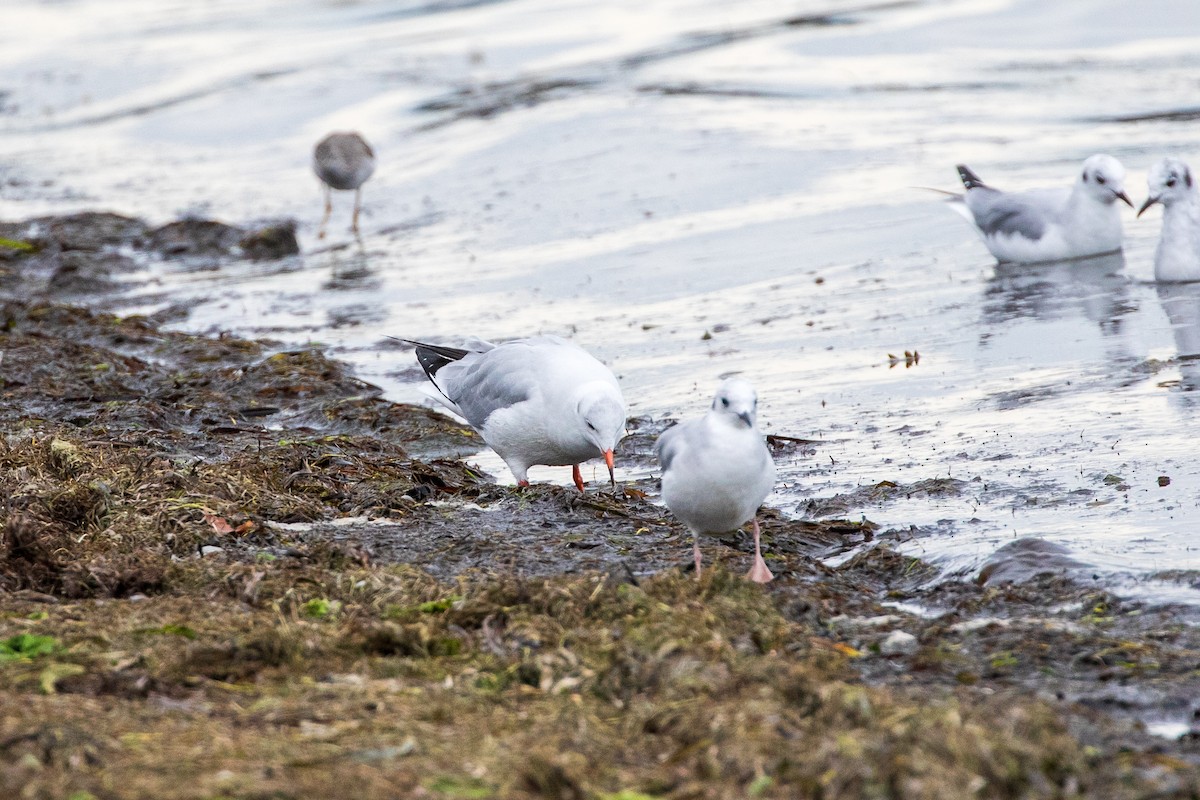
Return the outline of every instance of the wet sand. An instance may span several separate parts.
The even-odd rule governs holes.
[[[331,3],[309,0],[281,6],[269,0],[244,5],[44,3],[16,0],[9,16],[22,35],[0,48],[0,219],[108,208],[162,225],[187,214],[248,227],[263,219],[295,219],[301,254],[283,261],[136,260],[109,280],[126,290],[108,308],[160,317],[174,330],[273,338],[297,348],[318,341],[396,401],[421,402],[420,375],[386,346],[385,334],[446,341],[550,332],[568,335],[615,367],[635,414],[660,420],[701,410],[720,375],[741,371],[759,387],[766,431],[822,442],[780,461],[782,480],[772,505],[801,518],[813,497],[869,495],[880,482],[964,481],[963,493],[880,493],[868,513],[884,528],[906,531],[895,546],[950,573],[974,574],[1000,546],[1027,535],[1053,539],[1129,597],[1197,603],[1191,584],[1154,578],[1177,568],[1200,569],[1191,546],[1200,481],[1191,447],[1200,298],[1188,290],[1165,297],[1147,282],[1159,217],[1128,218],[1124,259],[1023,271],[997,270],[970,228],[924,188],[957,189],[953,165],[962,162],[1004,189],[1069,183],[1086,155],[1107,150],[1130,167],[1128,191],[1140,198],[1146,168],[1165,153],[1194,158],[1191,88],[1198,65],[1195,5],[1187,0],[1049,6],[1032,0],[880,3],[662,2],[609,8],[591,3]],[[380,168],[366,187],[362,243],[348,236],[349,198],[339,198],[331,244],[315,240],[322,199],[308,163],[316,139],[340,128],[361,128],[380,154]],[[482,453],[480,462],[504,480],[503,465]],[[566,481],[550,469],[538,479]]]

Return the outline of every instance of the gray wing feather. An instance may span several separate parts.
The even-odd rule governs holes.
[[[1045,234],[1047,210],[1019,195],[1008,194],[993,189],[980,187],[969,190],[967,203],[979,228],[985,235],[1018,234],[1030,240],[1039,240]]]
[[[686,432],[689,426],[688,422],[676,424],[662,433],[658,438],[655,445],[655,453],[664,474],[670,469],[671,465],[681,452],[686,449]]]
[[[501,348],[475,357],[468,357],[463,360],[444,367],[439,376],[446,373],[446,379],[441,383],[447,394],[474,427],[481,428],[492,413],[530,399],[535,389],[536,376],[520,362],[513,363],[514,359],[506,357],[511,354]]]

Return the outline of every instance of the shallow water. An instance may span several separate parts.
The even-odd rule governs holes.
[[[299,218],[304,256],[270,264],[235,263],[214,271],[169,262],[129,277],[128,311],[187,308],[176,326],[325,344],[400,401],[424,396],[412,358],[385,345],[384,334],[452,341],[468,335],[502,338],[547,331],[569,335],[615,367],[633,414],[684,416],[702,411],[719,377],[737,371],[757,384],[767,431],[820,440],[813,455],[784,461],[774,505],[803,516],[809,499],[851,494],[850,513],[879,521],[904,548],[956,571],[976,570],[999,546],[1025,535],[1056,540],[1100,577],[1136,594],[1192,599],[1189,587],[1147,580],[1159,571],[1200,569],[1194,541],[1200,493],[1193,442],[1200,391],[1200,327],[1200,288],[1159,289],[1149,282],[1159,211],[1128,221],[1125,257],[1021,269],[997,268],[973,231],[925,187],[954,190],[959,161],[1002,188],[1068,183],[1086,155],[1105,150],[1126,162],[1130,196],[1144,198],[1144,170],[1164,153],[1199,157],[1192,116],[1200,47],[1200,8],[1189,0],[1049,4],[1024,0],[870,3],[508,0],[493,2],[9,2],[0,45],[0,181],[0,218],[103,207],[160,221],[197,213],[235,222],[286,216]],[[356,128],[376,146],[381,166],[366,188],[362,241],[348,235],[350,197],[338,196],[330,241],[316,240],[321,197],[308,165],[312,144],[328,130]],[[905,486],[936,477],[963,480],[957,492],[869,501],[864,490],[886,480]],[[541,468],[533,478],[567,481],[568,470]],[[479,462],[502,475],[502,463],[487,454]]]

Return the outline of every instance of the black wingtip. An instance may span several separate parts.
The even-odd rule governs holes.
[[[469,351],[462,349],[412,342],[415,347],[416,357],[429,378],[432,380],[439,370],[448,364],[461,359],[467,355]]]
[[[960,178],[966,189],[983,188],[988,188],[986,184],[970,169],[966,166],[961,164],[956,166]]]
[[[469,351],[462,349],[430,344],[396,337],[388,336],[388,338],[411,345],[415,348],[415,352],[418,362],[430,380],[435,382],[434,377],[441,368],[468,355]]]

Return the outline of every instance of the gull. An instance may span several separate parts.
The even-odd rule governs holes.
[[[763,436],[756,427],[757,395],[750,383],[737,379],[728,379],[719,386],[710,409],[704,417],[679,423],[661,434],[656,444],[656,454],[662,468],[662,496],[667,508],[693,532],[693,550],[697,579],[701,570],[701,556],[698,539],[701,534],[723,534],[737,529],[748,521],[752,521],[755,550],[753,565],[746,577],[761,584],[774,578],[760,553],[760,531],[755,514],[775,484],[775,466]]]
[[[1138,217],[1154,204],[1161,203],[1164,208],[1161,235],[1155,254],[1154,275],[1157,282],[1190,282],[1200,280],[1200,201],[1189,166],[1179,159],[1165,158],[1148,171],[1148,197],[1138,211]]]
[[[1120,251],[1122,244],[1122,222],[1114,201],[1120,200],[1133,207],[1124,190],[1125,169],[1114,157],[1097,153],[1084,161],[1080,176],[1070,189],[1039,189],[1013,193],[1000,191],[987,185],[968,167],[958,164],[957,169],[966,191],[951,201],[951,207],[975,224],[991,254],[1003,263],[1036,263],[1073,259]]]
[[[357,234],[362,185],[373,174],[376,165],[374,151],[358,132],[333,132],[318,142],[314,149],[313,168],[324,185],[325,205],[323,217],[319,227],[318,238],[324,238],[326,225],[332,210],[332,190],[355,191],[355,202],[351,229]]]
[[[556,336],[545,335],[496,344],[474,339],[467,350],[404,340],[415,346],[417,359],[427,376],[444,398],[443,404],[466,419],[508,466],[521,486],[528,486],[527,471],[531,465],[573,466],[573,481],[580,491],[585,490],[579,464],[594,457],[604,457],[614,487],[613,450],[625,432],[625,404],[613,372],[576,344]]]

